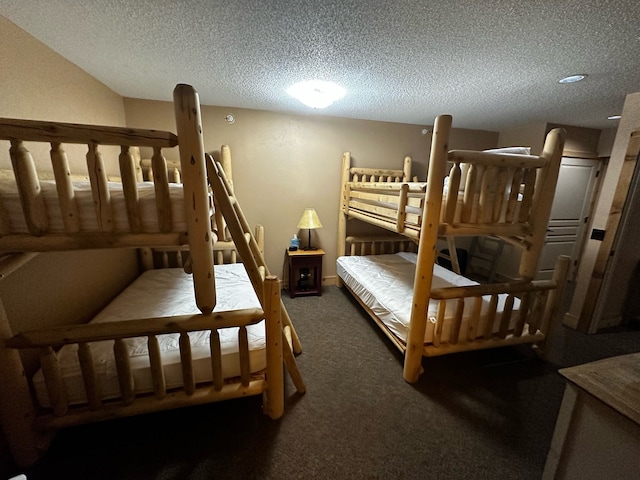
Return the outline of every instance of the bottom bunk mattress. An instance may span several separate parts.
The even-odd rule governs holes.
[[[195,303],[192,277],[179,268],[147,270],[106,306],[91,322],[117,321],[196,314],[200,313]],[[261,307],[243,264],[215,265],[217,304],[213,312],[255,308]],[[90,343],[102,399],[106,400],[121,397],[113,351],[113,340]],[[69,404],[86,403],[86,395],[77,354],[78,347],[74,344],[64,346],[57,354]],[[130,355],[130,363],[134,380],[134,389],[137,394],[153,392],[146,336],[126,339]],[[183,386],[178,334],[158,335],[167,389]],[[192,353],[194,376],[197,383],[212,381],[209,340],[210,331],[189,332]],[[225,379],[240,376],[240,363],[238,351],[238,327],[219,329],[222,357],[222,372]],[[266,344],[264,321],[247,327],[251,372],[258,372],[266,367]],[[42,371],[38,370],[32,379],[39,404],[44,407],[51,406]]]
[[[342,256],[337,259],[337,274],[349,288],[397,338],[406,344],[409,329],[413,296],[413,288],[417,257],[416,253],[401,252],[394,254],[358,256]],[[440,288],[479,285],[479,283],[455,273],[435,263],[433,275],[432,289]],[[432,343],[438,305],[438,301],[430,300],[424,344]],[[447,300],[447,309],[441,337],[442,343],[449,340],[455,300]],[[494,325],[492,330],[495,334],[498,330],[507,295],[503,294],[498,296],[498,302]],[[484,331],[490,297],[484,297],[478,332]],[[466,299],[462,327],[464,332],[473,300]],[[516,297],[513,307],[514,312],[518,309],[520,302]],[[515,322],[515,315],[512,315],[510,329]]]

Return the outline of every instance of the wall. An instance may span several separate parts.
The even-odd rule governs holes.
[[[546,123],[542,122],[530,124],[523,127],[506,131],[500,132],[498,142],[499,147],[521,146],[530,147],[531,149],[531,154],[538,155],[542,152],[546,133]]]
[[[638,177],[639,173],[637,166],[632,184],[617,233],[614,253],[607,267],[607,271],[594,314],[593,330],[621,324],[623,309],[630,287],[637,293],[637,285],[632,283],[636,266],[640,261],[640,251],[637,247],[640,242],[640,231],[637,227],[640,223],[640,185]],[[624,160],[631,131],[640,129],[640,93],[635,93],[627,96],[625,102],[622,116],[612,152],[620,163]]]
[[[615,137],[617,132],[617,125],[615,128],[611,128],[605,129],[601,131],[600,140],[598,146],[598,157],[610,157],[613,147],[615,141]]]
[[[0,16],[0,117],[45,119],[61,121],[123,125],[125,119],[122,98],[102,84]],[[113,250],[40,254],[16,271],[0,280],[0,298],[4,302],[13,331],[41,324],[73,323],[85,320],[133,278],[136,267],[133,251]],[[8,142],[0,142],[0,168],[6,168],[10,165],[8,157]],[[0,477],[7,478],[2,471],[8,460],[8,454],[0,434]],[[44,152],[44,160],[48,159],[48,152]],[[83,163],[83,153],[77,166]]]
[[[231,149],[235,193],[249,222],[264,224],[266,232],[265,260],[272,273],[283,277],[284,252],[293,234],[298,233],[304,246],[309,232],[299,232],[296,227],[305,207],[314,207],[323,225],[322,229],[312,231],[312,243],[324,249],[323,275],[329,284],[334,280],[337,242],[337,226],[342,155],[344,151],[351,151],[354,165],[395,168],[401,168],[405,154],[413,157],[413,173],[421,179],[426,178],[431,135],[422,133],[424,126],[316,116],[290,115],[281,113],[221,107],[202,106],[202,115],[205,149],[216,156],[222,144],[229,144]],[[176,131],[172,103],[125,98],[127,126],[137,128],[149,128]],[[495,148],[498,133],[457,129],[452,133],[450,148],[467,149]],[[235,123],[229,124],[224,119],[229,113],[235,117]],[[166,152],[167,158],[177,159],[177,151]]]
[[[621,237],[618,241],[617,249],[613,258],[609,261],[606,276],[593,314],[581,320],[582,310],[593,271],[595,262],[601,242],[588,238],[583,254],[582,260],[578,270],[578,278],[570,309],[565,318],[565,323],[575,328],[580,323],[588,326],[588,331],[592,333],[602,328],[619,325],[621,320],[620,314],[628,288],[630,278],[640,255],[636,247],[640,240],[633,223],[628,223],[627,227],[619,230]],[[630,135],[632,131],[640,128],[640,93],[634,93],[626,96],[622,114],[617,130],[605,176],[602,180],[600,193],[593,217],[592,228],[605,230],[610,213],[613,197],[616,190]]]
[[[601,130],[557,124],[548,123],[545,133],[555,128],[564,128],[566,132],[566,136],[563,155],[567,157],[580,158],[595,158],[599,156],[599,147]]]
[[[122,97],[28,34],[0,15],[0,116],[5,117],[80,123],[118,125],[125,125]],[[87,147],[79,148],[67,147],[73,171],[85,172],[84,159]],[[48,158],[48,149],[36,149],[32,151],[38,165],[51,170]],[[0,146],[0,168],[8,168],[9,164],[8,149],[3,142]]]

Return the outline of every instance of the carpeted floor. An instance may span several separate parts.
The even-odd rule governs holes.
[[[549,362],[541,362],[528,347],[514,347],[451,355],[422,360],[425,371],[416,385],[408,385],[402,378],[402,358],[349,294],[335,287],[325,287],[321,297],[283,298],[302,341],[303,351],[297,360],[307,386],[307,394],[299,396],[288,379],[285,416],[276,422],[261,414],[258,397],[135,417],[68,429],[58,434],[44,459],[27,473],[29,479],[368,479],[540,479],[565,385],[557,369],[612,356],[640,351],[640,331],[635,330],[586,336],[559,326]]]

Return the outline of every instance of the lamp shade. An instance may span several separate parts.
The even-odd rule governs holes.
[[[322,228],[322,224],[314,208],[306,208],[298,224],[298,229],[313,229]]]

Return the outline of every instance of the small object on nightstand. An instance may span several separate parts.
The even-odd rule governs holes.
[[[297,234],[294,234],[290,242],[289,252],[290,251],[297,251],[300,246],[300,240],[297,236]]]
[[[321,295],[322,281],[322,260],[325,253],[322,249],[308,250],[300,249],[293,251],[289,248],[286,252],[288,269],[287,270],[288,288],[291,298],[298,296]]]

